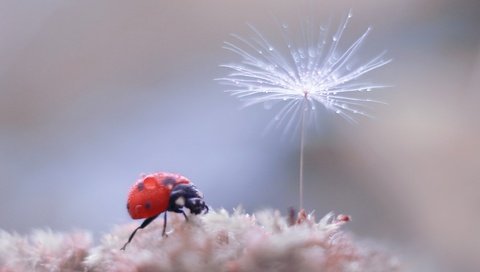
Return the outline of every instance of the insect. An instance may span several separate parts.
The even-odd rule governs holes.
[[[135,184],[131,187],[128,197],[127,205],[127,209],[132,219],[141,219],[145,218],[141,225],[134,230],[121,250],[125,250],[126,246],[130,243],[137,231],[144,228],[157,218],[162,213],[164,213],[164,220],[162,236],[166,235],[167,211],[183,214],[187,222],[188,218],[183,208],[185,207],[189,209],[191,214],[207,213],[209,210],[203,199],[203,195],[190,180],[185,177],[178,174],[163,172],[157,172],[152,174],[146,175],[137,180]]]

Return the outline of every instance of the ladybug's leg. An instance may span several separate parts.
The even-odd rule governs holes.
[[[189,220],[186,214],[182,209],[181,212],[184,216],[186,221],[190,221]]]
[[[169,211],[177,213],[182,213],[184,216],[186,221],[188,221],[188,217],[187,216],[183,209],[185,205],[186,198],[191,197],[190,193],[188,190],[189,187],[186,185],[177,185],[177,186],[172,192],[170,196],[170,200],[168,210]]]
[[[165,210],[164,215],[164,222],[163,227],[162,236],[166,236],[166,232],[167,218],[167,213]]]
[[[166,236],[166,232],[167,218],[167,212],[164,212],[164,223],[163,227],[162,236]],[[187,221],[188,221],[188,219],[184,211],[183,210],[179,210],[182,212],[180,213],[183,213]]]
[[[183,206],[174,206],[176,207],[171,207],[173,208],[169,209],[169,211],[177,213],[182,213],[184,216],[186,221],[188,221],[188,218],[184,210],[183,211]]]
[[[130,236],[128,240],[121,249],[121,250],[125,250],[127,245],[129,244],[138,230],[141,229],[145,228],[148,225],[155,219],[158,217],[158,213],[157,215],[150,217],[144,220],[141,225],[134,230]]]

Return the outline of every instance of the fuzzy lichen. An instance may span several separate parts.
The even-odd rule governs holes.
[[[116,227],[111,233],[104,235],[99,245],[93,246],[91,235],[85,231],[68,234],[45,231],[36,231],[27,236],[0,232],[0,271],[166,271],[227,271],[231,272],[252,271],[398,271],[402,270],[397,259],[379,250],[363,246],[353,241],[349,235],[339,230],[340,226],[349,220],[347,216],[328,214],[317,222],[312,215],[303,214],[302,222],[292,224],[288,217],[282,217],[278,211],[264,211],[250,215],[238,209],[231,214],[224,210],[219,210],[200,216],[191,216],[187,223],[182,216],[170,216],[168,237],[162,237],[163,221],[159,220],[141,230],[125,251],[119,250],[135,226],[134,223]]]
[[[170,231],[168,237],[161,237],[162,222],[156,222],[150,227],[142,230],[126,251],[119,250],[134,225],[128,225],[120,227],[104,237],[100,245],[92,249],[85,262],[87,269],[95,271],[218,271],[399,271],[400,267],[395,259],[381,252],[357,245],[343,232],[339,231],[339,227],[347,221],[344,216],[335,217],[330,213],[318,222],[311,216],[307,216],[301,224],[290,225],[287,219],[277,212],[265,211],[250,215],[238,210],[231,214],[224,210],[192,218],[187,224],[180,215],[170,219]]]
[[[92,235],[87,232],[80,231],[69,233],[56,233],[50,230],[39,230],[33,231],[29,236],[23,236],[13,233],[13,234],[0,230],[0,271],[4,272],[23,271],[83,271],[85,267],[84,261],[87,256],[89,250],[92,246]]]

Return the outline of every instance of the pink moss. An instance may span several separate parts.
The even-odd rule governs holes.
[[[232,272],[253,271],[401,271],[402,269],[396,259],[381,251],[356,244],[346,233],[339,231],[339,227],[350,219],[349,217],[328,215],[317,222],[312,215],[305,215],[301,224],[290,225],[287,219],[277,212],[265,211],[250,215],[238,210],[230,214],[225,209],[202,216],[194,216],[186,223],[182,216],[170,215],[168,237],[161,237],[163,223],[160,219],[139,232],[124,252],[120,249],[138,222],[116,227],[111,233],[104,236],[98,246],[92,246],[91,237],[88,233],[82,232],[67,234],[53,233],[49,231],[37,231],[25,237],[0,231],[0,271],[196,271],[228,271]]]

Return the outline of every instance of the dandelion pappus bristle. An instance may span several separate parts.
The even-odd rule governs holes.
[[[217,79],[222,83],[234,87],[226,91],[244,101],[244,107],[260,104],[283,102],[283,106],[267,127],[279,127],[284,124],[284,132],[300,129],[299,209],[303,209],[303,175],[306,120],[317,120],[316,108],[321,105],[326,109],[339,115],[351,123],[357,123],[355,116],[373,117],[368,111],[372,103],[384,103],[367,97],[363,94],[386,86],[371,83],[359,80],[363,75],[390,62],[389,58],[384,60],[385,51],[363,64],[358,64],[354,57],[371,30],[370,27],[345,50],[340,50],[339,44],[343,34],[352,16],[350,11],[336,32],[330,36],[326,28],[321,26],[316,30],[312,25],[311,21],[306,21],[300,31],[302,34],[301,43],[297,44],[293,39],[287,24],[282,24],[281,30],[282,36],[285,42],[284,46],[275,46],[259,31],[254,26],[249,25],[253,35],[247,39],[232,33],[235,42],[225,42],[224,48],[236,54],[241,58],[240,62],[221,65],[231,71],[226,77]]]
[[[367,92],[388,86],[359,81],[361,76],[388,63],[390,59],[384,59],[385,51],[361,65],[356,60],[355,55],[371,31],[370,27],[345,50],[339,50],[339,43],[352,16],[349,12],[334,34],[329,33],[326,27],[314,27],[310,21],[306,21],[300,31],[303,35],[300,43],[296,43],[287,24],[282,24],[280,28],[285,44],[276,46],[253,26],[248,25],[253,34],[249,39],[232,33],[233,41],[225,42],[224,48],[236,54],[241,58],[240,62],[221,65],[231,71],[226,77],[216,79],[223,84],[234,87],[226,91],[244,102],[245,107],[263,103],[284,102],[283,108],[277,113],[268,127],[285,125],[285,131],[291,130],[296,121],[302,112],[302,108],[307,111],[306,118],[316,120],[316,109],[320,106],[339,115],[350,122],[357,123],[356,115],[372,118],[369,112],[369,104],[382,102],[364,97]],[[306,104],[300,101],[306,100]]]

